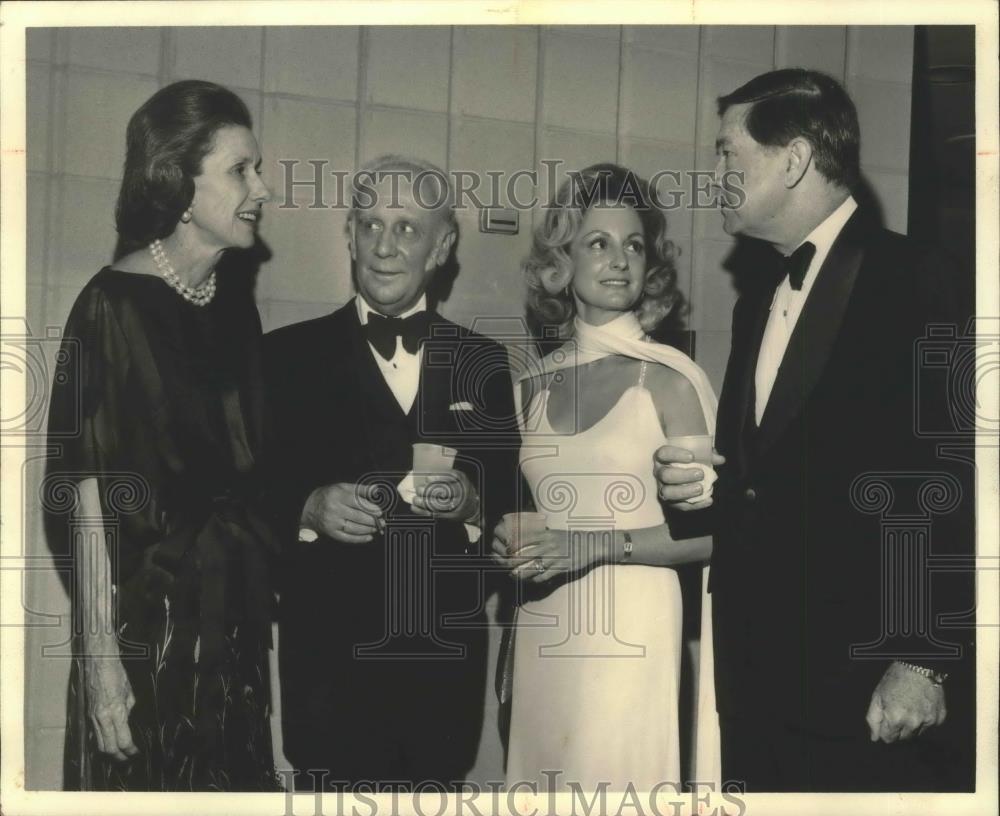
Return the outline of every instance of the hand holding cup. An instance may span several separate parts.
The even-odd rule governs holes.
[[[669,436],[665,444],[654,453],[654,470],[660,498],[677,510],[688,511],[706,508],[712,504],[712,486],[717,478],[714,468],[725,463],[725,458],[714,451],[712,436],[708,435]]]

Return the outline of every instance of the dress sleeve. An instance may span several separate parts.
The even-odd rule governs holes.
[[[123,411],[123,388],[129,364],[128,348],[125,336],[107,293],[92,281],[80,294],[70,313],[57,357],[51,389],[48,423],[48,444],[52,453],[47,462],[47,472],[42,495],[49,545],[56,556],[72,556],[68,525],[74,509],[77,484],[87,478],[99,478],[104,496],[107,474],[117,468]]]

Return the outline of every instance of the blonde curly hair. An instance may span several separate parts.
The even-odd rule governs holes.
[[[643,226],[647,257],[646,280],[642,296],[634,308],[638,320],[647,333],[653,331],[669,314],[682,315],[687,306],[677,284],[676,258],[680,252],[666,236],[667,225],[664,213],[654,204],[648,183],[629,169],[610,163],[600,163],[570,174],[560,187],[552,203],[544,208],[544,217],[534,234],[532,250],[521,266],[527,285],[527,307],[529,315],[540,325],[557,326],[559,337],[569,337],[577,308],[568,287],[553,291],[545,285],[544,274],[556,268],[572,276],[569,248],[587,212],[596,205],[622,204],[630,206],[636,211]]]

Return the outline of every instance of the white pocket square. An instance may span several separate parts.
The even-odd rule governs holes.
[[[474,410],[474,406],[469,402],[465,401],[462,401],[451,404],[449,407],[448,411],[470,411]]]

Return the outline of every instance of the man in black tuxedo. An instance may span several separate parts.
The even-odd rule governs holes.
[[[296,769],[296,788],[337,787],[365,781],[392,781],[410,787],[427,780],[446,784],[462,780],[475,760],[482,726],[486,683],[487,629],[483,607],[490,585],[481,535],[514,505],[517,434],[508,361],[504,347],[445,319],[427,307],[425,292],[439,268],[450,258],[457,231],[447,178],[426,162],[390,156],[376,160],[356,176],[347,228],[358,296],[330,315],[274,331],[266,337],[266,365],[275,423],[276,489],[288,539],[281,580],[279,647],[284,752]],[[455,464],[414,495],[406,490],[416,442],[439,444],[456,450]]]
[[[972,627],[940,629],[941,613],[966,613],[972,608],[971,565],[960,558],[972,552],[970,468],[938,456],[933,443],[914,434],[915,415],[946,416],[946,392],[917,393],[914,362],[918,343],[932,324],[954,324],[946,267],[940,257],[870,222],[851,194],[859,181],[859,128],[854,104],[836,81],[816,72],[788,68],[759,76],[719,101],[718,180],[725,231],[772,245],[773,267],[752,270],[734,310],[731,350],[720,401],[716,441],[719,476],[712,499],[692,504],[685,501],[702,493],[701,473],[670,466],[685,459],[675,447],[657,451],[661,496],[679,510],[704,508],[715,534],[711,569],[717,704],[721,724],[723,776],[756,791],[883,791],[968,789],[972,782]],[[967,574],[928,574],[926,533],[934,556],[957,555]],[[929,490],[952,495],[934,507]],[[918,522],[946,512],[929,527]],[[907,539],[906,527],[923,529]]]

